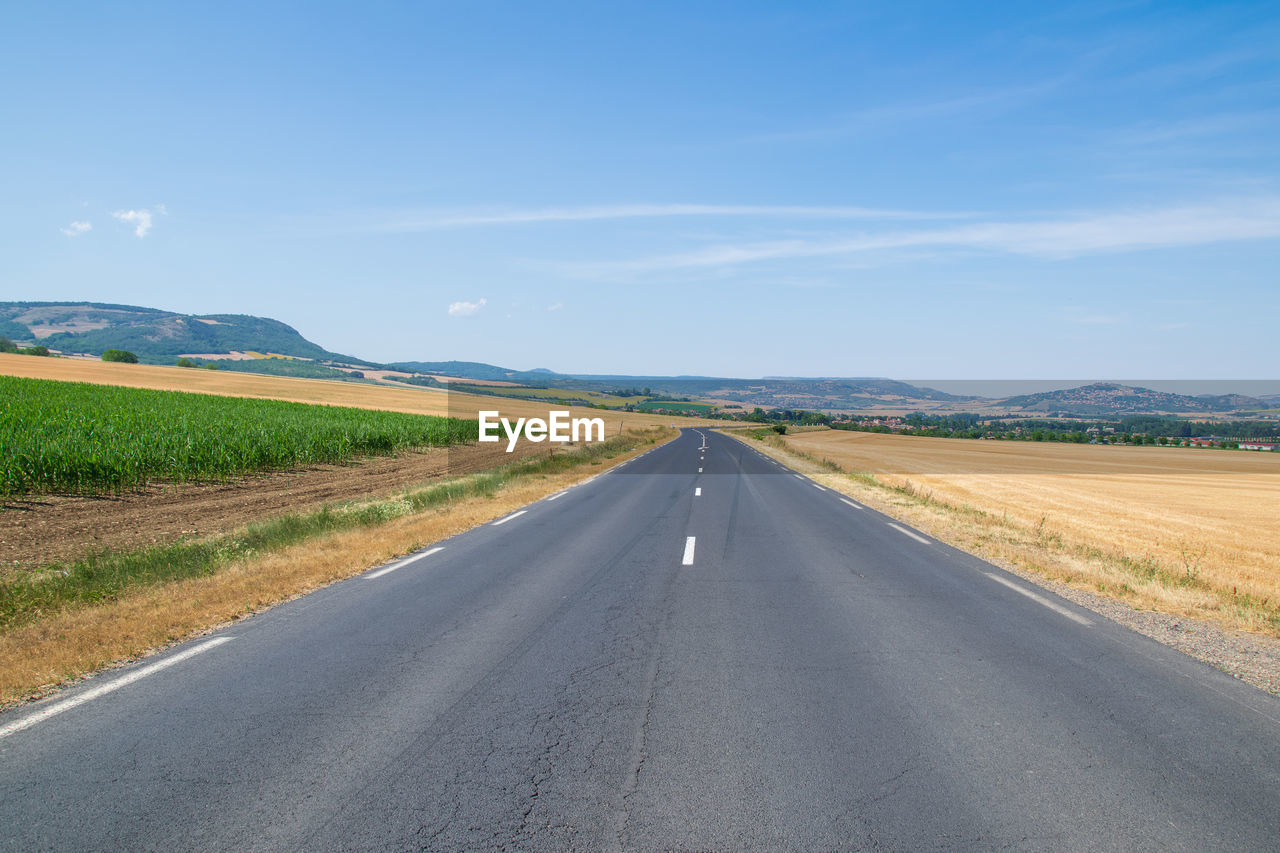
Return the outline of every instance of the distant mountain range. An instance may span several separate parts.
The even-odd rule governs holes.
[[[844,411],[879,409],[976,412],[1039,415],[1117,416],[1154,413],[1211,414],[1264,410],[1280,406],[1280,394],[1261,398],[1235,394],[1191,396],[1111,383],[1096,383],[1068,389],[996,399],[955,394],[885,378],[819,378],[779,377],[740,379],[701,376],[661,376],[557,373],[546,369],[515,370],[475,361],[413,361],[382,365],[323,349],[287,325],[274,319],[232,314],[188,315],[142,307],[102,303],[42,302],[0,302],[0,335],[22,345],[39,344],[67,353],[98,355],[110,347],[135,352],[144,363],[173,364],[177,356],[197,355],[226,369],[321,378],[396,381],[379,373],[364,377],[369,370],[394,371],[404,374],[434,375],[488,382],[498,381],[579,391],[644,390],[649,394],[698,400],[728,407]],[[427,385],[425,377],[409,377],[407,381]]]

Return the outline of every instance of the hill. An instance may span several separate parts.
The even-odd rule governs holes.
[[[370,363],[332,352],[302,337],[295,329],[275,319],[233,314],[187,315],[150,308],[105,303],[39,302],[0,302],[0,334],[16,342],[38,343],[64,352],[98,355],[111,347],[136,353],[142,362],[171,364],[178,355],[194,353],[220,355],[250,351],[317,360],[336,360],[357,365]]]
[[[562,378],[559,374],[543,369],[528,371],[513,370],[485,363],[462,361],[412,361],[395,363],[389,366],[406,372],[454,377],[486,381],[514,382],[529,384],[541,384]]]
[[[1267,408],[1262,400],[1242,395],[1211,395],[1189,396],[1112,383],[1095,383],[1070,389],[1011,397],[999,402],[1000,406],[1025,412],[1057,412],[1081,415],[1106,416],[1158,413],[1201,413],[1206,414]]]
[[[0,302],[0,335],[22,345],[41,344],[62,352],[98,355],[110,347],[135,352],[144,363],[173,364],[178,355],[199,354],[199,361],[231,371],[390,384],[437,385],[429,376],[440,375],[491,383],[513,383],[533,390],[532,398],[598,400],[601,396],[706,404],[732,410],[759,408],[850,412],[879,410],[941,412],[970,411],[1110,417],[1145,414],[1212,414],[1275,408],[1280,398],[1262,399],[1236,394],[1191,396],[1111,383],[1096,383],[1075,388],[995,399],[954,394],[881,377],[841,378],[767,377],[759,379],[690,376],[560,373],[543,368],[522,370],[469,361],[411,361],[383,365],[328,351],[279,320],[240,314],[187,315],[146,307],[91,302]],[[505,389],[502,396],[519,396],[516,389]],[[473,393],[498,393],[478,386]]]

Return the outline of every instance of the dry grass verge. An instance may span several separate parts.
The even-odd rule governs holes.
[[[925,486],[918,477],[848,470],[828,456],[810,452],[803,444],[772,434],[759,434],[761,438],[740,434],[736,437],[816,481],[941,540],[1049,588],[1078,603],[1272,692],[1280,693],[1280,609],[1276,596],[1245,591],[1246,572],[1232,578],[1223,565],[1211,574],[1204,561],[1213,548],[1195,540],[1160,544],[1173,547],[1173,561],[1154,554],[1155,548],[1131,553],[1098,530],[1053,523],[1024,496],[1024,512],[991,511],[975,503],[953,499],[939,486],[940,476]],[[1053,517],[1060,522],[1068,508],[1060,506]]]
[[[46,694],[86,674],[145,655],[229,621],[251,614],[486,522],[622,462],[673,436],[668,430],[628,435],[594,451],[569,454],[500,472],[485,472],[430,487],[431,498],[414,492],[388,499],[321,510],[331,519],[292,541],[285,535],[264,552],[244,530],[215,544],[189,543],[209,556],[207,571],[198,569],[189,576],[120,587],[105,601],[77,603],[21,614],[0,636],[0,704],[7,705]]]

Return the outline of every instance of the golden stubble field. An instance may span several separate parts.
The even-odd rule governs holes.
[[[528,401],[451,392],[435,389],[398,388],[328,380],[272,376],[198,369],[0,354],[0,374],[20,377],[94,383],[160,390],[169,390],[323,404],[428,415],[475,418],[480,410],[499,410],[504,417],[547,417],[549,410],[566,408]],[[571,407],[574,417],[603,417],[609,436],[621,429],[645,429],[657,426],[697,425],[707,422],[696,419]]]
[[[1188,448],[1127,447],[929,438],[828,430],[786,436],[785,445],[817,461],[828,460],[847,472],[866,472],[899,491],[883,498],[901,511],[914,507],[911,518],[941,538],[959,536],[991,554],[1082,587],[1119,597],[1139,606],[1218,621],[1275,635],[1280,633],[1280,454]],[[930,513],[930,504],[949,510]]]

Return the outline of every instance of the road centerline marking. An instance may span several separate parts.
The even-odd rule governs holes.
[[[682,565],[687,566],[693,565],[696,545],[696,536],[687,536],[682,562]]]
[[[527,510],[519,510],[499,520],[492,522],[491,526],[498,526],[504,524],[521,516],[527,512]]]
[[[923,544],[929,545],[933,544],[930,540],[922,536],[907,528],[889,521],[888,526],[909,537]]]
[[[700,496],[701,496],[702,492],[702,491],[701,487],[696,487],[695,490],[695,497]]]
[[[21,731],[47,719],[100,697],[227,642],[231,641],[233,637],[222,637],[209,640],[184,651],[142,668],[71,698],[48,706],[24,718],[0,727],[0,739]]]
[[[1043,606],[1084,626],[1089,626],[1093,624],[1090,620],[1077,614],[1066,608],[1057,604],[1033,591],[993,573],[983,572],[987,577],[1017,592]]]
[[[444,550],[444,546],[437,546],[423,552],[398,561],[384,568],[365,574],[363,579],[370,580],[375,579],[404,567],[410,564]]]

